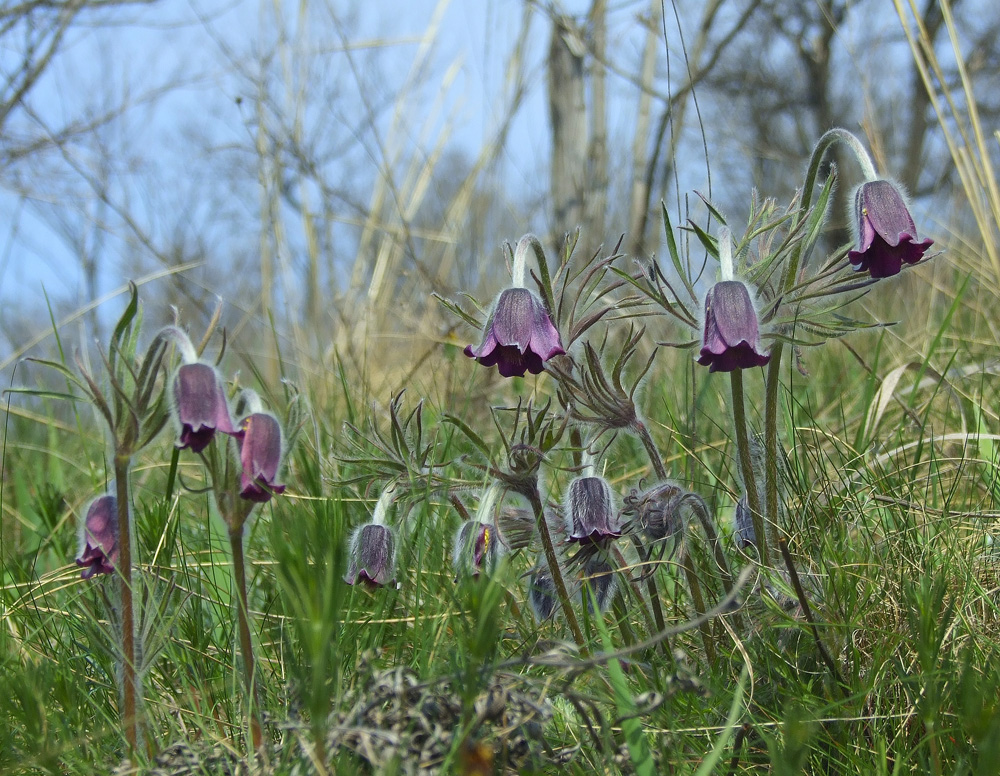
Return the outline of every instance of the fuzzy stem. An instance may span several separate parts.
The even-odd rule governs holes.
[[[130,467],[130,456],[126,453],[115,453],[116,498],[118,513],[119,558],[118,562],[121,590],[121,612],[123,669],[122,674],[122,719],[129,756],[135,756],[139,739],[136,706],[137,679],[135,661],[135,622],[133,606],[131,534],[130,508],[128,482]]]
[[[737,369],[730,372],[732,403],[739,461],[747,494],[761,565],[769,566],[769,553],[765,531],[765,521],[757,486],[757,480],[753,467],[745,408],[745,400],[743,384],[742,370]],[[771,359],[772,365],[780,356],[780,342],[772,348]],[[769,390],[771,383],[769,379],[768,384]]]
[[[659,453],[652,439],[648,429],[642,421],[637,420],[632,426],[635,432],[638,436],[646,451],[652,466],[658,478],[662,480],[667,479],[667,473]]]
[[[234,582],[237,599],[238,628],[249,711],[249,719],[253,749],[256,753],[261,750],[263,742],[262,728],[258,717],[255,680],[255,663],[248,617],[248,608],[246,586],[245,561],[243,546],[243,528],[242,523],[238,528],[229,532],[229,537],[233,560]]]
[[[651,584],[653,575],[646,576],[647,589],[649,593],[653,609],[652,617],[646,605],[637,582],[627,571],[628,564],[618,547],[613,547],[613,551],[621,573],[631,587],[639,602],[645,620],[651,636],[664,630],[665,624],[657,590],[655,584]],[[666,641],[660,643],[665,645]]]
[[[645,424],[641,420],[636,420],[633,427],[644,447],[658,479],[663,480],[667,479],[667,473],[659,453]],[[647,592],[650,598],[650,603],[653,610],[655,621],[659,632],[663,631],[665,623],[654,573],[650,573],[646,578]]]
[[[696,571],[693,564],[693,556],[684,549],[681,564],[684,571],[687,581],[695,611],[695,617],[699,618],[707,611]],[[708,622],[703,622],[698,626],[706,651],[706,656],[710,665],[714,665],[716,661],[716,654],[714,642]]]
[[[525,493],[533,509],[547,564],[568,624],[575,640],[582,653],[586,654],[587,650],[584,638],[570,601],[561,572],[559,563],[544,514],[544,509],[537,488],[528,488]]]
[[[718,248],[720,264],[720,277],[722,281],[732,281],[735,277],[735,270],[733,256],[733,249],[730,229],[721,226],[718,233]]]

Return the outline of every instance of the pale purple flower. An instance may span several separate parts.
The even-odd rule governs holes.
[[[497,365],[499,373],[504,377],[523,376],[526,370],[536,375],[543,370],[543,362],[553,357],[564,353],[559,334],[543,304],[532,292],[525,288],[516,287],[505,290],[498,299],[484,329],[483,340],[477,349],[470,345],[464,349],[465,354],[487,367]]]
[[[859,249],[848,252],[849,259],[857,271],[869,271],[872,278],[884,278],[894,276],[900,272],[903,263],[916,264],[934,242],[929,239],[918,241],[916,226],[899,189],[891,182],[884,180],[872,180],[861,185],[856,192],[856,235]]]
[[[771,355],[762,352],[758,317],[746,285],[739,280],[724,280],[715,284],[707,293],[704,308],[704,327],[701,351],[697,363],[711,367],[709,372],[728,371],[766,365]]]
[[[242,467],[240,495],[245,499],[259,503],[267,502],[273,495],[283,493],[286,486],[277,482],[277,477],[283,454],[281,425],[275,417],[267,413],[258,412],[250,415],[241,421],[241,429],[236,435],[239,441]]]
[[[75,563],[83,569],[81,577],[87,579],[99,574],[109,574],[113,573],[119,557],[117,499],[112,495],[103,495],[94,500],[90,505],[80,532],[80,553]]]
[[[189,448],[196,453],[201,452],[211,441],[216,431],[232,434],[235,430],[230,415],[223,382],[213,366],[202,363],[188,363],[180,366],[175,374],[172,385],[173,413],[180,429],[177,448]]]
[[[360,581],[372,586],[381,586],[391,582],[395,564],[395,543],[392,532],[385,524],[369,523],[356,530],[352,538],[349,551],[350,565],[345,581],[352,586]]]
[[[614,510],[610,488],[602,477],[586,476],[572,480],[568,489],[565,507],[568,541],[589,544],[594,544],[621,536],[621,530]]]

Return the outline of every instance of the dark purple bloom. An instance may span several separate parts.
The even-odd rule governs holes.
[[[469,520],[462,524],[456,535],[453,553],[453,561],[457,571],[461,573],[467,570],[473,578],[478,578],[482,571],[491,571],[500,552],[500,548],[493,526],[476,520]]]
[[[369,523],[359,528],[353,535],[349,551],[350,565],[345,581],[351,585],[356,584],[359,580],[371,586],[382,586],[392,581],[395,561],[395,542],[391,531],[385,524]]]
[[[857,190],[856,205],[858,249],[848,252],[849,259],[857,271],[869,271],[872,278],[890,277],[899,273],[903,263],[916,264],[933,243],[929,238],[918,242],[916,227],[901,193],[893,183],[885,180],[873,180],[862,184]]]
[[[738,280],[724,280],[715,284],[706,295],[704,312],[705,316],[702,346],[697,363],[711,367],[710,372],[725,371],[761,366],[768,363],[771,355],[762,352],[758,317],[746,285]]]
[[[485,367],[497,365],[499,373],[504,377],[523,376],[526,370],[536,375],[543,370],[543,363],[554,356],[565,353],[557,330],[543,304],[532,292],[525,288],[509,288],[501,294],[485,327],[482,342],[478,348],[467,346],[464,351],[467,356],[477,359]]]
[[[216,430],[231,434],[235,431],[231,418],[223,384],[216,370],[211,365],[200,363],[189,363],[179,367],[173,381],[173,409],[180,428],[177,448],[189,448],[196,453],[200,452],[211,442]]]
[[[276,482],[283,451],[281,425],[271,414],[257,412],[252,414],[243,420],[237,436],[240,441],[240,457],[242,465],[241,484],[241,496],[245,499],[259,503],[267,502],[272,495],[284,493],[285,485]]]
[[[81,554],[76,560],[76,564],[84,569],[81,575],[83,579],[88,579],[98,574],[112,574],[119,557],[117,499],[111,495],[104,495],[94,500],[90,505],[80,533]]]
[[[621,536],[621,530],[613,507],[610,489],[606,481],[599,477],[588,476],[575,479],[569,486],[565,508],[567,524],[568,541],[593,544]]]

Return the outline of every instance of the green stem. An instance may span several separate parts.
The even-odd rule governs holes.
[[[780,380],[780,367],[783,345],[780,341],[773,345],[766,380],[765,413],[765,513],[768,517],[768,528],[773,527],[776,534],[779,510],[778,499],[777,432],[777,397]]]
[[[695,617],[699,618],[707,611],[696,571],[694,567],[692,554],[684,550],[681,562],[687,580],[695,611]],[[699,629],[706,651],[706,655],[710,665],[716,665],[716,654],[714,642],[708,621],[699,624]]]
[[[263,741],[262,728],[258,716],[258,706],[256,697],[255,674],[255,664],[248,615],[247,592],[243,543],[243,527],[241,523],[237,529],[229,531],[229,536],[233,560],[234,582],[237,599],[238,628],[247,697],[248,711],[253,749],[256,753],[261,750]]]
[[[531,503],[549,571],[567,621],[575,641],[583,654],[587,652],[584,637],[572,607],[562,575],[559,563],[547,524],[541,499],[536,488],[530,488],[524,493]]]
[[[134,756],[139,741],[136,701],[137,676],[135,662],[135,625],[133,601],[130,505],[128,483],[130,468],[130,455],[117,452],[115,459],[116,498],[118,513],[119,558],[118,567],[121,588],[122,665],[122,719],[129,756]]]
[[[767,538],[765,532],[765,520],[757,487],[757,479],[753,466],[745,407],[742,370],[737,369],[730,372],[732,406],[738,454],[744,485],[746,490],[761,564],[769,567],[769,552]],[[780,342],[772,348],[771,359],[772,365],[780,356]]]

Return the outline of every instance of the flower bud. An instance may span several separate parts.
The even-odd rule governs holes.
[[[352,586],[360,580],[371,586],[382,586],[392,581],[395,563],[395,542],[392,532],[387,525],[376,523],[369,523],[357,529],[353,534],[349,550],[350,566],[345,581]]]

